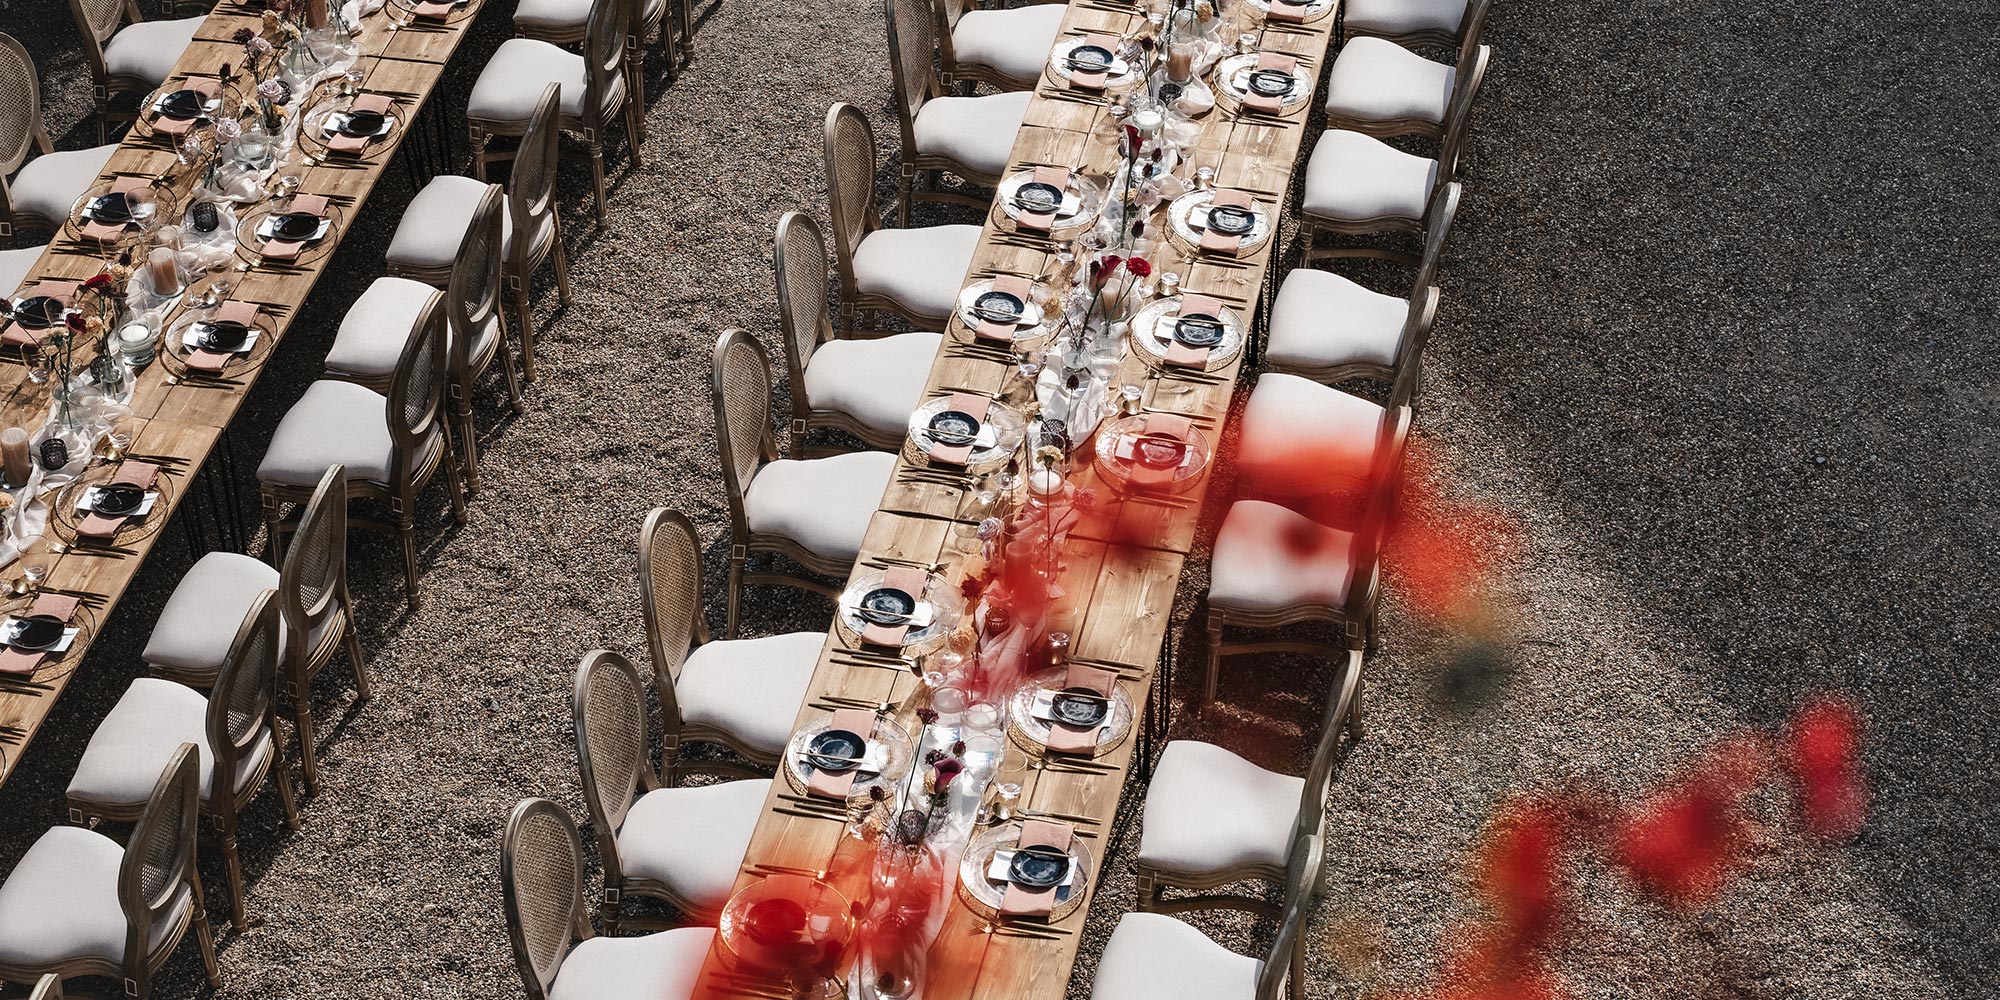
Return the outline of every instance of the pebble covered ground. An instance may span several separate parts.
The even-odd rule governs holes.
[[[1591,855],[1574,866],[1573,910],[1553,954],[1564,989],[1577,997],[1968,998],[2000,994],[1994,720],[1995,267],[1994,79],[1977,3],[1636,5],[1582,0],[1570,5],[1498,4],[1488,30],[1497,58],[1475,121],[1465,205],[1441,275],[1445,295],[1417,424],[1434,485],[1514,526],[1491,595],[1508,637],[1507,668],[1477,706],[1439,698],[1457,639],[1426,625],[1390,583],[1381,653],[1370,665],[1369,737],[1349,755],[1334,793],[1329,889],[1314,922],[1308,996],[1320,1000],[1420,987],[1453,929],[1476,917],[1467,865],[1496,802],[1579,779],[1630,796],[1658,785],[1725,736],[1779,727],[1804,697],[1846,691],[1867,713],[1868,825],[1841,847],[1804,842],[1780,797],[1767,795],[1745,865],[1710,905],[1690,911],[1665,906]],[[577,656],[596,646],[643,654],[632,539],[648,507],[678,505],[706,532],[717,616],[724,521],[708,397],[709,349],[720,330],[741,324],[775,346],[769,239],[779,213],[797,207],[825,219],[819,124],[831,101],[856,102],[876,121],[888,178],[894,142],[880,6],[860,0],[805,5],[736,0],[701,6],[698,61],[671,84],[653,70],[643,167],[613,138],[612,222],[591,225],[585,163],[569,160],[562,191],[575,299],[565,310],[542,288],[540,375],[518,417],[485,400],[484,487],[458,529],[435,491],[422,524],[425,606],[408,612],[392,545],[356,535],[353,582],[378,696],[357,708],[338,668],[319,686],[323,787],[291,834],[269,795],[253,805],[243,839],[256,927],[221,934],[222,998],[519,997],[495,881],[500,826],[514,800],[545,794],[582,816],[567,703]],[[91,729],[138,671],[143,637],[189,557],[170,541],[157,551],[0,801],[0,870],[61,817],[60,796]],[[391,170],[244,410],[234,437],[247,477],[279,417],[310,381],[346,306],[375,276],[408,182]],[[1229,664],[1227,705],[1200,721],[1182,711],[1175,735],[1221,741],[1272,767],[1302,768],[1302,735],[1328,680],[1310,661],[1241,659]],[[0,0],[0,29],[25,39],[42,72],[45,115],[64,148],[88,146],[86,71],[65,3]],[[1085,997],[1101,940],[1130,901],[1132,836],[1109,867],[1070,994]],[[450,74],[449,102],[461,106],[483,59],[508,33],[509,0],[492,0]],[[747,605],[755,631],[823,628],[824,605],[765,589]],[[156,981],[160,998],[210,995],[189,948]],[[1210,916],[1196,922],[1239,948],[1262,947],[1269,928]],[[203,867],[218,914],[223,874],[212,857]]]

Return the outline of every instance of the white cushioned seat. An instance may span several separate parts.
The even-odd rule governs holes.
[[[114,76],[133,76],[157,85],[165,81],[205,20],[203,15],[180,19],[135,22],[119,29],[103,47],[107,71]]]
[[[1441,32],[1455,36],[1463,20],[1467,5],[1465,0],[1347,0],[1344,24],[1351,36],[1360,33],[1371,35],[1400,36],[1421,32]]]
[[[1249,611],[1280,611],[1304,604],[1337,607],[1346,602],[1353,544],[1352,533],[1323,525],[1278,504],[1248,499],[1235,502],[1226,514],[1213,549],[1208,599],[1212,606]]]
[[[1181,873],[1202,873],[1255,864],[1284,868],[1305,779],[1269,771],[1221,747],[1199,741],[1172,741],[1165,747],[1145,796],[1138,861],[1155,867]]]
[[[1317,368],[1363,363],[1393,367],[1409,309],[1408,299],[1373,291],[1341,275],[1327,271],[1299,267],[1287,275],[1271,310],[1265,357],[1270,364]]]
[[[1423,57],[1389,40],[1373,37],[1354,38],[1343,47],[1330,72],[1326,105],[1329,114],[1363,121],[1418,120],[1442,125],[1455,81],[1455,67]]]
[[[393,375],[425,302],[440,290],[426,283],[406,278],[384,276],[376,278],[345,314],[324,363],[325,370],[368,378],[388,378]],[[497,311],[482,325],[471,355],[475,363],[497,348],[500,331]],[[449,346],[451,333],[447,323],[446,335]]]
[[[520,0],[513,16],[514,24],[521,28],[560,29],[574,29],[580,33],[586,27],[592,0]],[[658,18],[666,0],[648,0],[646,7],[646,19],[650,21]]]
[[[919,154],[946,156],[969,169],[987,175],[1000,175],[1007,166],[1014,141],[1033,95],[1029,90],[975,97],[942,97],[926,101],[914,121],[914,138]]]
[[[648,792],[633,803],[617,836],[621,872],[625,877],[651,879],[665,884],[686,901],[708,910],[720,910],[729,898],[770,787],[772,779],[752,779],[701,786],[664,788]]]
[[[15,211],[20,214],[37,216],[51,221],[58,226],[67,219],[78,198],[95,183],[119,145],[115,143],[82,150],[54,152],[36,157],[26,162],[9,183],[9,194]]]
[[[466,117],[480,121],[526,124],[548,83],[560,85],[559,114],[568,118],[582,117],[586,92],[586,62],[581,55],[540,40],[513,37],[503,42],[481,71],[468,98]],[[623,74],[615,74],[604,98],[606,108],[618,106],[624,94]]]
[[[210,798],[215,759],[205,732],[208,699],[193,688],[159,678],[136,678],[92,734],[65,794],[87,802],[138,805],[147,802],[166,764],[181,743],[193,743],[199,751],[199,781],[203,802]],[[249,786],[272,751],[267,730],[258,737],[240,771],[233,792],[240,793]]]
[[[711,641],[691,651],[673,688],[683,722],[709,726],[728,732],[755,749],[772,755],[782,752],[789,739],[801,703],[805,700],[825,637],[821,632],[801,632],[749,639]]]
[[[1385,408],[1369,400],[1289,373],[1265,373],[1258,378],[1244,412],[1238,459],[1239,474],[1251,490],[1289,495],[1319,495],[1367,482],[1378,440]]]
[[[792,540],[820,557],[847,563],[856,558],[870,522],[893,475],[895,456],[886,452],[859,452],[807,460],[778,460],[759,468],[746,491],[745,512],[750,531],[778,535]]]
[[[1253,1000],[1263,961],[1239,954],[1219,944],[1195,928],[1169,915],[1130,911],[1122,915],[1104,949],[1095,974],[1091,994],[1092,1000]]]
[[[804,379],[807,396],[813,409],[838,411],[847,414],[871,430],[893,435],[905,432],[911,413],[920,405],[932,364],[942,342],[942,335],[923,331],[869,339],[829,340],[816,348],[807,365]]]
[[[1045,3],[1023,7],[966,11],[950,34],[955,61],[986,67],[1014,80],[1036,81],[1048,60],[1066,12],[1066,5]]]
[[[257,595],[278,587],[281,573],[263,560],[235,553],[217,551],[206,554],[193,565],[175,587],[152,630],[141,658],[152,667],[213,677],[219,671],[241,623]]]
[[[323,379],[314,382],[281,420],[256,474],[258,481],[307,487],[314,487],[332,464],[343,464],[347,479],[386,483],[391,469],[392,445],[387,423],[387,397],[352,382]],[[434,428],[425,450],[441,448],[442,435]]]
[[[1333,221],[1362,222],[1380,219],[1421,220],[1438,172],[1437,160],[1404,152],[1380,140],[1356,132],[1334,129],[1323,132],[1308,160],[1303,208],[1308,215]]]
[[[449,270],[457,257],[473,215],[488,185],[473,178],[460,175],[441,175],[428,182],[406,207],[384,257],[390,264],[430,270]],[[553,235],[554,213],[549,211],[538,223],[530,248],[539,249]],[[502,260],[511,259],[513,235],[512,213],[502,208]]]
[[[0,250],[0,296],[12,297],[26,279],[45,250],[46,246],[34,246]]]
[[[87,958],[117,964],[124,955],[128,923],[116,891],[124,849],[109,837],[80,827],[58,825],[40,836],[0,886],[0,965],[25,968],[45,968]],[[184,918],[192,894],[182,890],[172,906],[162,927],[172,927]],[[156,956],[173,944],[173,935],[159,934],[151,944]]]
[[[852,263],[857,293],[890,298],[920,317],[935,318],[940,326],[953,312],[980,237],[980,226],[956,224],[907,229],[885,228],[869,233],[855,250]]]
[[[712,946],[715,930],[707,927],[682,927],[635,937],[593,937],[578,943],[565,957],[550,991],[550,1000],[687,1000],[693,996],[700,972]]]

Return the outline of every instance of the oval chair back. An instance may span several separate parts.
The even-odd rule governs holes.
[[[502,839],[500,875],[504,909],[516,965],[530,1000],[546,1000],[565,957],[574,941],[594,936],[583,895],[582,851],[577,827],[565,811],[545,798],[529,798],[518,803],[508,818]]]

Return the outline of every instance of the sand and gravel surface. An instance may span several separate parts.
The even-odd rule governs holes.
[[[1574,867],[1576,909],[1554,954],[1564,986],[1577,997],[1972,998],[1998,994],[1994,584],[1996,222],[1988,7],[1967,2],[1634,5],[1500,3],[1488,32],[1498,56],[1475,126],[1467,200],[1441,276],[1445,296],[1417,430],[1442,490],[1515,526],[1493,594],[1511,667],[1479,706],[1440,702],[1441,671],[1457,645],[1391,592],[1369,691],[1370,737],[1350,755],[1336,790],[1329,892],[1315,922],[1310,997],[1348,997],[1424,983],[1451,928],[1477,917],[1465,864],[1495,803],[1508,795],[1580,780],[1630,796],[1656,786],[1724,736],[1777,726],[1812,692],[1848,691],[1867,712],[1868,825],[1844,847],[1807,844],[1774,793],[1741,872],[1708,907],[1675,911],[1586,853]],[[569,163],[563,191],[576,298],[565,310],[543,289],[541,372],[519,417],[485,406],[485,487],[456,529],[435,492],[423,523],[424,608],[407,611],[392,546],[357,535],[353,582],[379,694],[357,709],[339,668],[317,690],[324,784],[297,834],[282,829],[273,797],[256,802],[243,837],[256,927],[221,934],[222,998],[519,997],[495,881],[500,824],[515,799],[546,794],[581,816],[567,702],[576,657],[593,646],[641,651],[632,536],[646,508],[672,503],[694,516],[719,567],[724,519],[708,399],[709,349],[721,329],[743,324],[775,346],[768,243],[778,214],[795,207],[825,218],[818,131],[829,102],[860,104],[892,146],[880,6],[861,0],[800,4],[731,0],[702,9],[699,60],[680,80],[652,86],[643,167],[614,139],[612,223],[590,225],[585,164]],[[60,794],[91,730],[137,671],[142,640],[189,556],[171,541],[160,546],[19,772],[0,791],[0,870],[61,816]],[[247,476],[278,418],[309,382],[346,306],[374,276],[408,183],[392,170],[245,409],[235,436]],[[1273,767],[1302,767],[1300,733],[1327,681],[1309,662],[1243,659],[1229,664],[1230,704],[1176,733],[1219,740]],[[68,148],[86,145],[84,68],[64,2],[0,0],[0,29],[25,38],[41,69],[49,127]],[[1070,992],[1086,996],[1097,949],[1131,896],[1130,837],[1109,870]],[[827,608],[783,591],[753,592],[747,621],[758,631],[823,628]],[[509,0],[493,0],[450,76],[456,102],[508,30]],[[156,996],[206,996],[191,948],[169,964]],[[1226,918],[1198,918],[1228,942],[1269,933]],[[224,883],[212,857],[204,866],[213,901]]]

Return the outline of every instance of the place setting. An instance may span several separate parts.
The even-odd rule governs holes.
[[[87,648],[96,624],[94,610],[78,596],[46,591],[9,598],[0,604],[0,684],[42,684],[59,679],[74,670],[83,656],[70,654],[72,650]]]
[[[49,529],[63,543],[84,552],[91,546],[127,545],[154,535],[167,521],[172,481],[156,463],[128,459],[117,463],[93,466],[59,489],[50,506]]]
[[[1087,841],[1070,822],[1026,817],[974,832],[966,847],[959,866],[959,898],[971,911],[1008,929],[1016,920],[1033,929],[1061,920],[1076,912],[1085,903],[1096,863]]]
[[[1114,750],[1131,733],[1135,708],[1119,683],[1116,671],[1074,662],[1034,674],[1021,684],[1008,699],[1008,735],[1026,749],[1059,756],[1049,758],[1046,766],[1060,769],[1070,757],[1086,761]]]
[[[1214,371],[1226,367],[1240,355],[1246,342],[1244,322],[1238,312],[1212,297],[1191,292],[1148,302],[1130,321],[1128,337],[1139,356],[1155,369],[1168,366],[1196,371]]]
[[[249,115],[242,110],[246,104],[239,93],[216,77],[189,75],[162,85],[142,100],[139,113],[133,121],[132,133],[141,137],[156,137],[172,142],[210,124],[222,117],[244,119]],[[227,113],[231,108],[239,110],[237,114]]]
[[[243,216],[238,225],[238,253],[254,264],[279,268],[292,267],[323,258],[337,245],[341,213],[328,196],[297,194],[287,199],[283,207],[267,204],[258,206]]]
[[[1008,349],[1045,336],[1053,331],[1053,310],[1044,306],[1055,302],[1052,290],[1028,277],[1009,274],[1000,274],[971,282],[960,294],[958,302],[958,318],[974,335],[977,342],[997,348]]]
[[[276,322],[258,303],[232,299],[208,308],[185,309],[169,327],[159,354],[164,369],[175,379],[219,379],[241,376],[260,367],[269,357],[275,343]]]
[[[831,802],[842,802],[878,787],[893,792],[908,774],[914,755],[914,744],[908,731],[895,720],[870,709],[842,707],[797,729],[787,746],[783,771],[794,792]]]
[[[414,30],[433,29],[458,25],[476,16],[481,0],[388,0],[386,5],[393,23],[393,29]]]
[[[908,438],[904,451],[908,460],[961,468],[970,472],[987,471],[1006,463],[1016,454],[1026,430],[1026,422],[1016,410],[990,397],[968,393],[957,393],[928,400],[913,413],[908,424]]]
[[[1337,10],[1341,0],[1311,0],[1303,4],[1293,3],[1288,0],[1246,0],[1249,7],[1263,13],[1267,21],[1277,25],[1294,24],[1307,24],[1319,21]]]
[[[1213,441],[1193,420],[1181,414],[1149,412],[1121,417],[1100,429],[1095,446],[1095,463],[1100,476],[1121,492],[1134,491],[1174,494],[1193,489],[1213,457]]]
[[[859,575],[838,597],[835,620],[846,642],[895,651],[901,657],[916,656],[942,642],[958,626],[965,604],[959,589],[940,574],[916,567],[892,566]]]
[[[1265,51],[1245,53],[1229,56],[1218,63],[1215,72],[1217,97],[1220,104],[1227,108],[1242,109],[1273,116],[1287,116],[1304,111],[1310,103],[1313,87],[1310,68],[1300,64],[1295,57],[1282,53]]]
[[[82,194],[73,205],[69,218],[70,227],[81,240],[102,244],[121,242],[138,230],[150,227],[176,214],[174,192],[163,181],[153,178],[123,175],[96,182]]]
[[[1000,230],[1066,238],[1095,224],[1102,206],[1102,194],[1092,182],[1066,167],[1039,165],[1007,175],[997,188],[993,219]]]
[[[69,280],[43,279],[24,288],[19,296],[10,301],[0,299],[0,347],[27,349],[39,348],[46,332],[63,324],[64,318],[79,282]]]
[[[349,96],[337,95],[318,102],[305,113],[298,134],[301,145],[316,161],[327,160],[335,162],[369,159],[394,145],[393,140],[404,127],[395,98],[375,93],[360,93]]]
[[[1271,238],[1274,227],[1270,211],[1250,193],[1229,188],[1215,188],[1190,192],[1175,199],[1168,206],[1169,230],[1175,240],[1193,251],[1225,255],[1238,255],[1256,250]]]
[[[1124,54],[1125,40],[1111,34],[1090,33],[1079,36],[1066,36],[1058,40],[1053,48],[1049,63],[1050,74],[1073,91],[1098,92],[1122,89],[1143,82],[1145,72],[1143,63]]]

